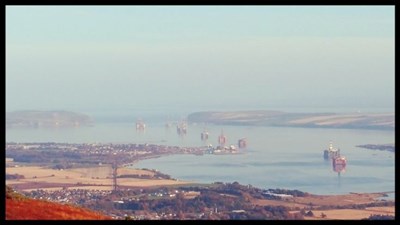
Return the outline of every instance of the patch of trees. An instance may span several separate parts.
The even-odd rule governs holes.
[[[155,177],[163,179],[171,179],[170,175],[164,174],[160,172],[156,172],[154,175]]]
[[[142,203],[135,201],[126,201],[128,202],[120,203],[114,203],[114,205],[115,209],[120,210],[143,210],[143,208]]]
[[[77,160],[81,159],[81,155],[79,153],[75,152],[68,152],[54,150],[54,151],[45,150],[47,151],[27,150],[9,150],[7,151],[6,152],[6,157],[13,158],[15,163],[16,162],[37,163],[50,163],[54,161],[57,162],[69,160]]]
[[[244,185],[234,182],[235,183],[218,184],[210,186],[189,186],[179,187],[178,192],[174,192],[175,196],[164,196],[171,193],[171,187],[147,188],[139,188],[113,191],[108,195],[94,201],[83,201],[79,203],[84,206],[96,210],[111,212],[118,214],[125,211],[132,213],[136,211],[156,212],[159,214],[176,214],[178,218],[210,219],[255,220],[263,220],[304,219],[305,213],[289,213],[289,208],[281,206],[262,206],[251,204],[251,196],[259,194],[265,191],[248,185]],[[200,195],[193,198],[186,198],[185,193],[189,191],[193,191],[200,192]],[[166,194],[160,197],[149,197],[149,194],[159,193]],[[130,199],[116,202],[115,199]],[[172,188],[172,190],[177,190],[176,188]]]
[[[272,214],[272,217],[275,219],[286,219],[291,217],[290,213],[289,212],[287,207],[281,206],[264,206],[264,209]]]
[[[147,174],[125,174],[117,176],[119,178],[131,178],[146,179],[156,179],[152,176]]]
[[[41,154],[33,153],[21,153],[23,154],[10,155],[6,157],[12,157],[14,160],[14,162],[20,162],[33,163],[37,163],[48,162],[48,158],[45,156]]]
[[[12,180],[19,179],[23,179],[25,178],[24,175],[16,174],[6,174],[6,180]]]
[[[310,210],[307,212],[300,212],[305,215],[303,216],[312,217],[314,216],[314,213]]]
[[[371,215],[367,218],[363,219],[364,220],[394,220],[395,218],[394,216],[388,215],[374,214],[376,215]]]
[[[72,164],[66,163],[60,163],[55,165],[51,168],[60,170],[63,169],[69,169],[73,167]]]
[[[309,193],[300,191],[299,190],[295,190],[279,189],[268,189],[268,191],[276,194],[284,194],[291,195],[295,197],[304,197],[309,196]]]
[[[374,202],[362,204],[358,204],[340,205],[327,205],[318,207],[318,210],[339,209],[364,209],[370,207],[379,207],[390,206],[394,206],[395,204],[395,202],[391,201],[381,201],[379,202]]]

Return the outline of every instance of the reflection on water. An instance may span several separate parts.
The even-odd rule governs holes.
[[[394,154],[390,152],[368,150],[354,147],[361,144],[379,144],[394,143],[394,131],[366,130],[303,128],[277,127],[259,127],[200,125],[188,124],[186,136],[178,136],[175,129],[165,127],[165,122],[153,123],[146,123],[146,132],[136,132],[135,121],[131,123],[99,123],[92,127],[86,127],[62,129],[6,129],[6,141],[23,142],[114,143],[144,143],[177,146],[202,146],[210,144],[217,147],[218,137],[222,129],[227,139],[227,144],[237,144],[238,139],[247,137],[247,148],[241,151],[245,154],[229,155],[205,155],[201,156],[187,155],[172,155],[138,162],[135,167],[157,169],[178,179],[209,183],[217,181],[228,182],[238,181],[243,184],[249,184],[263,188],[281,188],[296,189],[318,194],[330,194],[354,192],[371,192],[394,191]],[[341,153],[347,158],[347,170],[339,175],[332,171],[332,164],[323,160],[323,151],[331,140],[341,149]],[[201,134],[206,127],[208,134],[208,141],[201,140]]]

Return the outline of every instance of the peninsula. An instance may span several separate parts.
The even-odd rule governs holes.
[[[266,126],[280,126],[299,127],[334,128],[372,129],[386,129],[391,130],[395,128],[394,113],[340,113],[292,113],[279,111],[257,110],[252,111],[243,111],[221,112],[212,111],[198,112],[193,113],[188,116],[188,121],[194,123],[206,123],[226,125]]]
[[[21,127],[30,127],[34,128],[43,127],[70,127],[87,126],[91,126],[94,124],[94,120],[90,116],[80,113],[73,112],[67,111],[32,111],[27,110],[23,111],[15,111],[6,113],[6,128]]]

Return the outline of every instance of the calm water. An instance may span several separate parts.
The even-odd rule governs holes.
[[[309,128],[266,127],[230,126],[200,125],[193,124],[189,125],[187,135],[183,137],[177,136],[175,126],[167,130],[165,126],[165,120],[160,118],[152,121],[147,121],[147,127],[145,133],[135,132],[135,121],[106,122],[106,120],[98,121],[94,127],[88,127],[61,129],[6,129],[6,141],[25,142],[111,143],[147,143],[178,146],[202,146],[208,144],[217,145],[217,138],[222,130],[227,137],[229,144],[236,144],[239,138],[246,137],[248,141],[248,148],[238,155],[175,155],[142,161],[136,164],[136,168],[152,168],[157,169],[178,179],[209,183],[217,181],[228,182],[237,181],[242,184],[249,184],[262,188],[279,188],[296,189],[317,194],[336,194],[352,192],[372,192],[395,191],[395,170],[394,153],[383,151],[370,150],[354,147],[361,144],[381,144],[394,143],[394,132],[377,130],[325,129]],[[331,163],[323,160],[322,153],[332,139],[334,146],[340,148],[342,153],[348,160],[346,171],[340,175],[332,171]],[[200,134],[205,128],[209,133],[209,141],[205,143],[201,141]]]

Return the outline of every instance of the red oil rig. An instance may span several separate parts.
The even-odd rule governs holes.
[[[340,149],[336,148],[333,147],[332,142],[329,143],[329,148],[326,150],[324,150],[324,159],[327,160],[331,159],[332,161],[332,165],[333,171],[338,173],[339,176],[341,172],[345,172],[346,164],[347,166],[347,161],[345,157],[340,155]]]
[[[345,170],[347,162],[346,158],[343,156],[339,156],[337,157],[332,159],[332,163],[333,171],[334,171],[340,174],[341,172],[345,172]]]
[[[226,137],[223,133],[223,130],[221,130],[221,133],[218,138],[218,142],[220,147],[224,148],[226,143]]]

